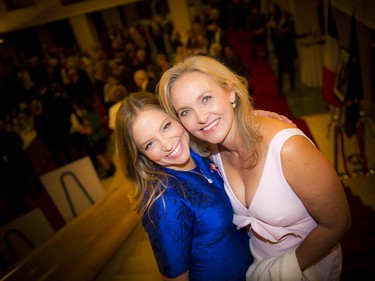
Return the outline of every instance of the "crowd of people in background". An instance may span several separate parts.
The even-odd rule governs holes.
[[[1,105],[1,119],[9,131],[22,131],[22,124],[17,123],[17,118],[21,115],[26,115],[28,119],[32,119],[37,138],[49,151],[56,168],[86,155],[91,157],[101,179],[112,176],[116,168],[113,164],[112,156],[109,152],[113,146],[113,118],[121,100],[129,93],[139,91],[154,92],[160,77],[173,62],[190,50],[197,49],[219,59],[237,73],[250,79],[249,68],[231,46],[227,31],[231,29],[251,29],[255,45],[260,47],[260,54],[265,57],[269,56],[266,41],[269,31],[273,44],[273,48],[280,60],[279,77],[285,66],[290,73],[292,86],[294,85],[290,60],[296,53],[285,55],[283,51],[291,49],[281,40],[287,18],[274,10],[269,15],[261,14],[259,1],[202,1],[205,5],[205,10],[194,18],[189,34],[181,34],[173,25],[167,14],[156,14],[131,26],[116,27],[101,36],[101,45],[90,50],[79,50],[77,45],[66,47],[41,45],[40,53],[28,57],[22,52],[18,53],[16,58],[12,57],[3,59],[0,64],[0,92],[4,96]],[[293,24],[287,31],[295,32]],[[292,40],[293,34],[288,34],[288,40]]]

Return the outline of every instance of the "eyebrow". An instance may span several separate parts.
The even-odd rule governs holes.
[[[200,96],[197,96],[196,100],[202,100],[203,96],[208,93],[212,93],[214,91],[210,90],[206,90],[202,91],[199,95]],[[188,107],[182,107],[177,109],[176,108],[176,112],[178,112],[182,110],[184,110]]]

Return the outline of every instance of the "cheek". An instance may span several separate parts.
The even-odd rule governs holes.
[[[148,152],[144,152],[144,156],[149,160],[154,161],[154,158],[153,160],[154,157],[153,158],[152,153]]]
[[[154,162],[156,162],[160,160],[160,154],[158,149],[151,149],[151,150],[144,152],[144,155],[150,160]]]
[[[185,117],[181,119],[180,118],[181,123],[187,131],[191,132],[191,131],[194,127],[195,123],[194,125],[193,118]]]

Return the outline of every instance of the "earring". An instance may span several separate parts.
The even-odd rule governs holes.
[[[237,97],[237,93],[235,93],[235,95],[230,97],[230,101],[232,106],[232,108],[236,108],[237,105],[236,101]]]

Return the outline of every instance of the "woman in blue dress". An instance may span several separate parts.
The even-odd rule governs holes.
[[[248,236],[245,230],[237,230],[233,222],[233,209],[223,186],[223,181],[218,169],[209,159],[189,150],[189,135],[179,122],[171,118],[162,110],[155,94],[142,92],[132,94],[125,98],[118,112],[116,122],[116,139],[123,171],[127,178],[133,183],[134,191],[131,196],[136,208],[142,219],[142,224],[147,233],[161,274],[164,280],[202,280],[206,281],[245,280],[246,271],[253,260],[248,244]]]

